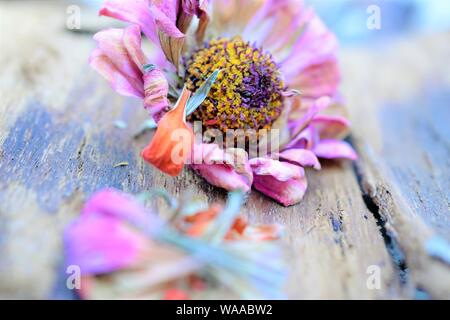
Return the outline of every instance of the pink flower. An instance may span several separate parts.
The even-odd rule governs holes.
[[[108,0],[100,13],[131,23],[124,31],[112,30],[97,34],[98,47],[91,56],[91,63],[112,85],[117,92],[142,98],[145,106],[157,122],[170,108],[168,87],[178,90],[175,95],[181,95],[181,87],[194,92],[185,113],[167,125],[167,120],[156,132],[157,141],[148,146],[145,153],[159,156],[148,161],[169,174],[178,174],[182,169],[172,170],[173,163],[168,160],[177,146],[171,139],[170,131],[177,129],[182,122],[200,121],[203,128],[226,133],[233,129],[256,130],[258,142],[264,140],[263,130],[280,129],[280,149],[254,156],[248,147],[231,147],[225,144],[212,144],[207,141],[198,141],[193,145],[191,155],[195,159],[189,165],[211,184],[229,190],[241,189],[247,192],[253,187],[286,206],[298,203],[304,196],[307,186],[304,168],[309,167],[320,170],[319,158],[356,160],[357,156],[351,145],[341,140],[348,135],[350,123],[339,109],[338,92],[340,74],[337,56],[338,43],[336,38],[313,11],[299,0],[238,1],[232,0],[196,1]],[[154,56],[149,61],[142,52],[140,44],[139,29],[154,43]],[[197,28],[193,40],[188,31],[190,23],[198,18]],[[221,73],[207,86],[208,92],[202,97],[203,87],[218,69]],[[231,152],[234,156],[234,161],[229,161]],[[152,63],[151,71],[145,68]]]
[[[167,220],[142,205],[137,198],[113,189],[107,189],[98,192],[86,203],[80,216],[65,229],[66,264],[80,267],[82,278],[80,295],[86,299],[103,298],[143,298],[146,293],[155,298],[171,298],[178,282],[189,288],[193,277],[209,288],[218,282],[210,283],[211,276],[217,281],[234,289],[236,293],[247,297],[251,294],[256,297],[267,294],[267,297],[281,295],[280,291],[285,272],[279,248],[276,241],[281,237],[282,229],[277,225],[250,225],[244,216],[239,215],[243,201],[244,193],[232,193],[226,205],[204,203],[192,197],[185,197],[180,202],[164,193],[164,197],[171,205]],[[247,245],[259,247],[251,257],[245,257],[248,250]],[[270,257],[273,265],[260,262],[266,260]],[[232,243],[232,246],[223,247],[222,242]],[[236,283],[229,283],[231,274]],[[202,279],[205,273],[211,275],[206,279]]]

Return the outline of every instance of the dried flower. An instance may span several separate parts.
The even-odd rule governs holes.
[[[214,203],[210,208],[206,202],[190,197],[185,197],[179,202],[163,192],[155,193],[164,196],[170,207],[166,214],[157,214],[144,206],[138,199],[147,198],[149,194],[136,198],[115,190],[108,189],[96,193],[86,204],[79,218],[66,228],[65,241],[67,264],[79,266],[82,273],[80,295],[84,298],[125,298],[186,299],[216,291],[220,295],[231,295],[243,298],[283,298],[283,285],[286,275],[285,265],[278,240],[281,235],[281,228],[276,225],[249,225],[245,218],[239,215],[243,200],[243,192],[234,192],[229,195],[229,200],[224,207]]]
[[[91,55],[91,65],[103,75],[119,94],[138,96],[143,99],[144,105],[156,121],[165,120],[161,123],[163,134],[157,131],[151,148],[144,151],[143,156],[159,169],[171,175],[180,174],[187,152],[183,152],[181,165],[173,167],[167,156],[180,146],[172,142],[167,132],[180,128],[180,116],[177,121],[167,121],[163,114],[172,114],[169,98],[183,96],[182,87],[194,93],[194,107],[187,107],[187,122],[199,121],[203,129],[213,130],[227,134],[231,129],[256,130],[256,146],[245,142],[238,152],[227,144],[212,144],[206,139],[194,142],[190,154],[198,160],[188,164],[211,184],[229,190],[239,189],[248,191],[253,187],[286,206],[298,203],[304,197],[307,187],[304,167],[320,168],[319,159],[356,159],[357,155],[351,146],[342,140],[348,134],[349,123],[344,117],[340,107],[338,91],[340,76],[337,54],[338,41],[311,8],[306,7],[301,0],[273,0],[259,1],[215,0],[209,5],[208,1],[179,0],[161,1],[139,0],[107,0],[99,13],[131,23],[125,30],[107,30],[95,35],[99,47]],[[147,57],[142,53],[140,34],[141,30],[154,45],[153,55]],[[273,139],[263,131],[279,129],[279,150],[272,150]],[[266,154],[253,154],[251,149],[259,149],[261,143],[270,141]],[[198,19],[197,30],[193,35],[187,31],[193,19]],[[237,163],[226,162],[231,152],[239,154]],[[165,150],[160,153],[153,152],[157,145]],[[147,73],[144,66],[153,66]]]

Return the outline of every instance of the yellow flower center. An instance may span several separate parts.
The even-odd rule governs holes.
[[[245,42],[239,36],[231,39],[224,38],[210,41],[204,48],[197,50],[187,61],[185,82],[188,90],[194,91],[198,89],[208,77],[217,69],[222,70],[211,89],[209,94],[200,107],[192,114],[191,119],[202,121],[204,127],[218,129],[224,132],[228,129],[252,129],[257,131],[270,128],[275,120],[280,116],[283,105],[283,92],[285,88],[276,64],[271,55]]]

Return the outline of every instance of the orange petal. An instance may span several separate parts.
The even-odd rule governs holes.
[[[186,234],[192,237],[198,237],[202,235],[213,220],[222,210],[222,207],[219,205],[212,205],[208,210],[199,212],[193,215],[185,217],[186,222],[190,223],[190,226],[185,230]]]
[[[176,176],[180,174],[187,159],[190,155],[194,138],[193,130],[185,123],[185,112],[186,106],[191,94],[190,90],[184,89],[181,96],[176,105],[173,109],[164,115],[158,123],[158,128],[150,144],[142,151],[142,158],[163,172],[172,176]]]
[[[195,223],[203,221],[210,221],[215,218],[218,214],[218,213],[222,211],[223,207],[217,204],[213,204],[208,210],[198,212],[192,215],[187,216],[183,219],[187,222],[191,223]]]

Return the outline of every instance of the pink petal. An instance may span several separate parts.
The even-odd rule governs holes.
[[[305,167],[312,167],[317,170],[321,170],[321,166],[319,161],[315,154],[311,151],[306,149],[289,149],[279,153],[272,155],[272,158],[275,159],[277,158],[283,161],[285,161]]]
[[[110,216],[91,215],[93,216],[83,216],[77,221],[69,226],[66,230],[65,234],[66,260],[68,265],[75,265],[80,267],[82,274],[100,274],[110,272],[130,266],[138,260],[140,252],[145,248],[146,242],[145,238],[140,235],[125,224],[120,219]]]
[[[292,132],[292,137],[290,145],[294,144],[294,140],[298,140],[300,135],[302,135],[302,133],[309,125],[317,115],[318,113],[327,108],[331,105],[332,101],[329,97],[325,96],[314,101],[314,103],[305,109],[301,109],[297,111],[298,115],[294,119],[292,116],[289,120],[288,124],[291,134]],[[292,99],[298,99],[296,98],[289,98]]]
[[[147,222],[153,215],[132,197],[128,194],[112,189],[104,189],[94,194],[86,203],[82,211],[82,215],[89,216],[93,214],[102,216],[118,218],[126,222],[136,225],[142,225]]]
[[[294,205],[301,201],[307,189],[307,182],[303,167],[285,162],[281,162],[276,160],[262,158],[250,159],[250,164],[253,170],[254,176],[254,181],[253,186],[258,190],[282,204],[286,206]]]
[[[329,30],[312,9],[304,7],[302,1],[292,0],[267,0],[249,24],[244,34],[247,40],[256,41],[261,45],[270,50],[281,64],[281,70],[289,87],[293,89],[300,89],[304,98],[318,98],[322,96],[335,96],[340,80],[340,73],[337,61],[338,42],[333,33]],[[287,33],[286,30],[293,30]]]
[[[182,38],[186,36],[177,28],[176,23],[177,13],[176,2],[173,0],[168,1],[161,1],[160,5],[155,4],[150,6],[150,11],[153,18],[156,22],[158,28],[168,36],[176,38]]]
[[[141,31],[140,27],[136,26],[130,26],[124,30],[122,42],[123,41],[124,48],[125,48],[131,61],[133,61],[134,65],[138,67],[141,72],[143,71],[143,66],[148,62],[146,57],[142,49],[142,44]]]
[[[213,185],[230,191],[240,189],[246,192],[250,190],[253,179],[252,171],[248,163],[247,156],[244,150],[240,150],[234,149],[226,151],[220,148],[215,144],[195,144],[194,147],[193,157],[194,157],[191,167],[208,182]],[[232,153],[237,150],[236,154]]]
[[[151,113],[149,114],[155,118],[160,118],[162,112],[169,106],[169,102],[167,98],[169,90],[169,86],[166,77],[162,71],[155,67],[154,69],[146,71],[144,74],[144,92],[145,90],[144,107]]]
[[[112,17],[123,21],[132,23],[140,26],[145,35],[155,44],[159,45],[159,39],[157,33],[157,27],[150,10],[150,0],[107,0],[100,11],[100,15]]]
[[[97,33],[94,37],[99,46],[91,54],[89,62],[92,67],[108,80],[115,91],[126,96],[144,97],[143,83],[141,66],[140,62],[145,61],[145,57],[140,48],[138,32],[140,35],[139,27],[135,26],[131,26],[124,30],[120,29],[110,29]]]
[[[318,132],[320,139],[342,139],[347,136],[349,131],[350,123],[347,119],[341,116],[323,115],[318,115],[314,117],[311,123],[312,125]]]
[[[301,88],[302,95],[305,97],[316,98],[323,96],[332,96],[336,94],[340,81],[340,74],[339,67],[336,60],[330,60],[320,64],[311,65],[304,69],[300,70],[292,76],[286,75],[290,88]],[[288,65],[285,69],[295,69],[295,67]]]
[[[319,158],[328,159],[338,159],[340,158],[353,160],[357,160],[358,156],[354,149],[353,149],[351,145],[344,141],[334,140],[322,140],[314,147],[313,151]]]
[[[284,149],[306,149],[311,150],[315,144],[316,144],[319,139],[317,132],[312,126],[309,126],[302,131],[287,144]]]

